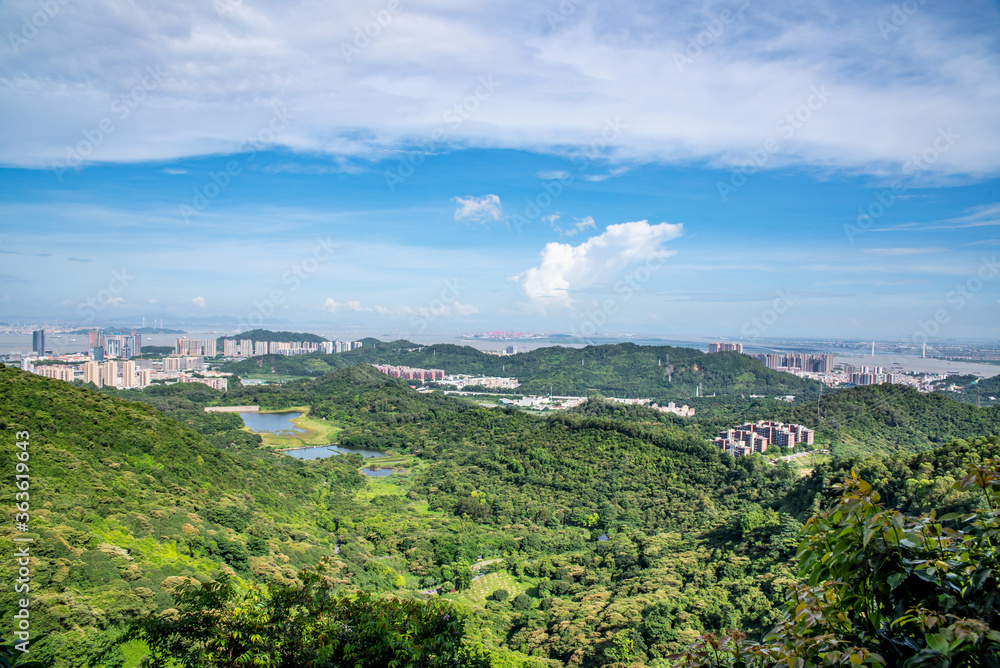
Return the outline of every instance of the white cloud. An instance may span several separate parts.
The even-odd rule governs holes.
[[[1000,203],[992,203],[990,204],[977,206],[967,209],[959,216],[928,223],[905,223],[885,228],[879,228],[871,230],[878,232],[896,232],[942,230],[996,226],[1000,226]]]
[[[455,197],[451,200],[459,205],[454,214],[455,220],[468,220],[479,223],[498,222],[502,217],[502,209],[499,197],[493,194],[489,194],[481,197],[470,196],[466,197]]]
[[[197,296],[190,301],[195,305],[200,308],[206,308],[206,302],[205,298],[201,296]]]
[[[371,16],[365,3],[244,2],[221,16],[209,1],[177,0],[166,13],[157,3],[97,2],[60,4],[60,12],[29,41],[0,60],[0,122],[20,130],[0,139],[0,164],[48,167],[61,160],[107,117],[115,126],[83,160],[107,162],[151,161],[236,151],[267,127],[277,105],[295,117],[272,139],[276,145],[303,153],[374,158],[441,134],[452,147],[495,147],[566,153],[592,146],[620,161],[686,163],[699,159],[730,167],[743,164],[771,138],[778,141],[764,168],[793,164],[899,174],[902,164],[934,143],[938,129],[952,126],[962,137],[930,167],[945,175],[1000,171],[1000,133],[994,116],[1000,104],[1000,59],[994,34],[999,12],[993,3],[925,3],[891,36],[879,33],[879,20],[890,20],[893,2],[849,0],[755,3],[713,35],[704,32],[726,4],[630,0],[581,6],[553,28],[548,17],[557,7],[517,0],[498,6],[414,0],[347,63],[339,44],[351,44]],[[780,120],[805,105],[813,86],[826,86],[831,98],[788,138],[775,130]],[[0,5],[0,22],[15,29],[38,10],[37,0],[11,0]],[[622,132],[602,147],[605,119],[623,123]],[[143,91],[147,65],[163,73]],[[677,62],[693,42],[701,46],[682,67]],[[126,118],[115,112],[124,100],[135,103]],[[476,106],[445,116],[470,98]]]
[[[474,305],[461,304],[460,302],[456,301],[451,304],[457,314],[465,316],[470,315],[477,314],[480,312],[479,308]]]
[[[567,228],[563,228],[556,224],[560,218],[559,213],[543,217],[543,219],[550,223],[554,230],[561,235],[571,237],[587,229],[596,229],[596,224],[592,216],[588,216],[584,218],[575,218],[575,223],[571,226]]]
[[[621,275],[631,265],[653,259],[664,259],[676,253],[661,247],[665,243],[683,234],[683,225],[664,223],[653,225],[644,220],[608,226],[602,234],[592,237],[576,246],[563,243],[548,243],[542,251],[540,264],[511,278],[520,285],[528,299],[530,308],[542,313],[554,308],[566,308],[572,305],[571,291],[582,290],[596,284],[614,282],[616,275]]]
[[[868,254],[886,256],[905,256],[939,252],[943,252],[948,249],[937,247],[914,248],[912,247],[898,247],[896,248],[882,248],[862,249],[863,253]]]
[[[333,313],[341,312],[345,311],[358,313],[363,312],[371,312],[373,308],[362,306],[360,302],[355,300],[351,300],[343,303],[337,302],[331,298],[327,298],[322,305],[322,308]],[[377,311],[380,307],[376,307]]]
[[[616,176],[619,176],[628,172],[628,168],[622,167],[610,170],[608,173],[602,174],[588,174],[583,177],[586,181],[593,182],[600,182]]]

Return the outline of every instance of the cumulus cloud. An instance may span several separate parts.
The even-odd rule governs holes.
[[[206,308],[206,302],[205,298],[201,296],[197,296],[190,301],[195,305],[200,308]]]
[[[357,313],[364,312],[372,312],[372,308],[363,306],[358,300],[351,300],[343,303],[337,302],[331,298],[327,298],[322,305],[322,308],[332,313],[343,312],[353,312]]]
[[[737,167],[769,144],[765,168],[793,164],[898,173],[901,165],[933,143],[938,129],[952,126],[962,137],[931,166],[933,172],[965,174],[1000,170],[1000,136],[994,114],[1000,103],[1000,61],[995,33],[998,12],[993,3],[925,3],[888,35],[878,25],[892,20],[893,0],[819,0],[806,4],[789,0],[753,4],[713,34],[723,3],[629,0],[578,7],[553,27],[550,16],[558,7],[518,0],[484,9],[481,3],[412,2],[348,62],[343,51],[372,19],[365,3],[243,2],[220,14],[210,1],[176,0],[167,14],[157,3],[60,3],[59,15],[0,61],[0,121],[19,130],[0,139],[0,164],[47,167],[66,159],[107,117],[116,129],[75,154],[84,161],[119,162],[162,160],[237,151],[252,136],[301,153],[376,158],[437,136],[453,146],[525,149],[559,154],[590,146],[622,161],[687,163],[697,159]],[[813,86],[825,86],[831,97],[788,135],[775,126],[807,104]],[[0,22],[17,35],[23,19],[38,12],[37,0],[13,0],[0,4]],[[265,133],[277,106],[295,117],[279,133]],[[603,119],[620,119],[623,131],[608,142]]]
[[[592,237],[576,246],[566,243],[548,243],[542,251],[539,264],[513,277],[523,290],[531,308],[541,313],[554,309],[570,307],[572,302],[571,292],[611,281],[633,264],[655,259],[662,260],[676,253],[663,247],[664,243],[680,236],[684,232],[681,224],[662,223],[653,225],[644,220],[608,226],[600,235]]]
[[[470,196],[466,197],[454,197],[452,201],[458,205],[454,214],[455,220],[467,220],[478,223],[499,222],[502,218],[502,209],[499,197],[493,194],[489,194],[481,197]]]

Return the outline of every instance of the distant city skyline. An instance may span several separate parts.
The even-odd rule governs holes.
[[[954,6],[920,2],[903,15],[893,1],[693,5],[686,3],[515,3],[448,8],[410,1],[360,47],[353,40],[385,5],[316,7],[295,1],[279,6],[240,4],[228,12],[181,0],[170,29],[140,4],[117,10],[68,4],[29,37],[19,32],[38,7],[32,0],[0,5],[0,23],[9,27],[8,53],[0,62],[0,117],[9,131],[0,142],[0,323],[19,318],[90,325],[160,319],[168,326],[213,321],[233,329],[338,328],[353,337],[403,338],[501,329],[563,332],[583,337],[827,337],[919,340],[1000,338],[1000,35],[1000,7],[986,1]],[[210,50],[197,40],[215,34]]]

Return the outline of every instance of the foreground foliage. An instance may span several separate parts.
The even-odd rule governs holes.
[[[843,495],[835,507],[807,521],[798,554],[800,582],[795,585],[786,606],[786,616],[761,644],[749,643],[742,634],[706,635],[684,653],[680,666],[816,665],[961,666],[1000,666],[1000,596],[997,577],[1000,572],[1000,460],[992,459],[970,468],[966,476],[954,483],[956,490],[972,491],[980,504],[976,511],[963,513],[908,515],[879,505],[880,495],[854,472],[839,488]]]
[[[486,650],[478,639],[470,638],[470,615],[463,609],[438,599],[426,603],[392,597],[381,598],[368,593],[338,594],[333,580],[325,576],[322,563],[316,570],[303,570],[297,584],[256,587],[240,594],[231,579],[224,576],[213,582],[183,584],[175,594],[176,608],[134,620],[97,661],[105,660],[118,645],[137,640],[145,642],[152,652],[142,663],[150,668],[165,668],[178,665],[189,668],[257,666],[279,668],[311,668],[349,666],[389,666],[431,668],[516,668],[542,665],[515,653]]]

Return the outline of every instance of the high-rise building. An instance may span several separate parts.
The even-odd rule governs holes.
[[[40,330],[36,330],[32,332],[33,350],[37,356],[45,356],[45,334],[44,329]]]
[[[100,364],[100,371],[101,381],[104,386],[116,387],[118,382],[118,363],[112,360],[108,360]]]
[[[709,353],[732,352],[743,353],[743,347],[741,343],[709,343]]]
[[[223,344],[223,353],[224,357],[237,357],[237,341],[232,339],[224,339]]]
[[[136,386],[136,366],[134,361],[129,360],[124,362],[122,366],[122,386],[125,388],[131,388]]]
[[[83,383],[92,383],[98,387],[102,387],[103,385],[101,381],[100,366],[97,361],[89,361],[83,364]]]
[[[73,367],[66,365],[45,365],[35,367],[35,373],[44,377],[70,382],[74,381],[74,376]]]
[[[832,354],[816,353],[772,353],[751,355],[765,364],[768,368],[778,370],[797,370],[820,373],[828,373],[833,371],[834,359]]]
[[[141,352],[141,334],[137,334],[133,332],[127,333],[119,332],[117,333],[108,334],[103,337],[104,356],[111,358],[115,358],[126,359],[138,356]]]
[[[139,369],[137,373],[137,382],[139,388],[143,388],[147,386],[151,383],[152,375],[152,370],[148,369]]]
[[[90,330],[88,334],[89,338],[89,348],[103,347],[104,341],[104,334],[103,330],[93,329],[95,330]]]

